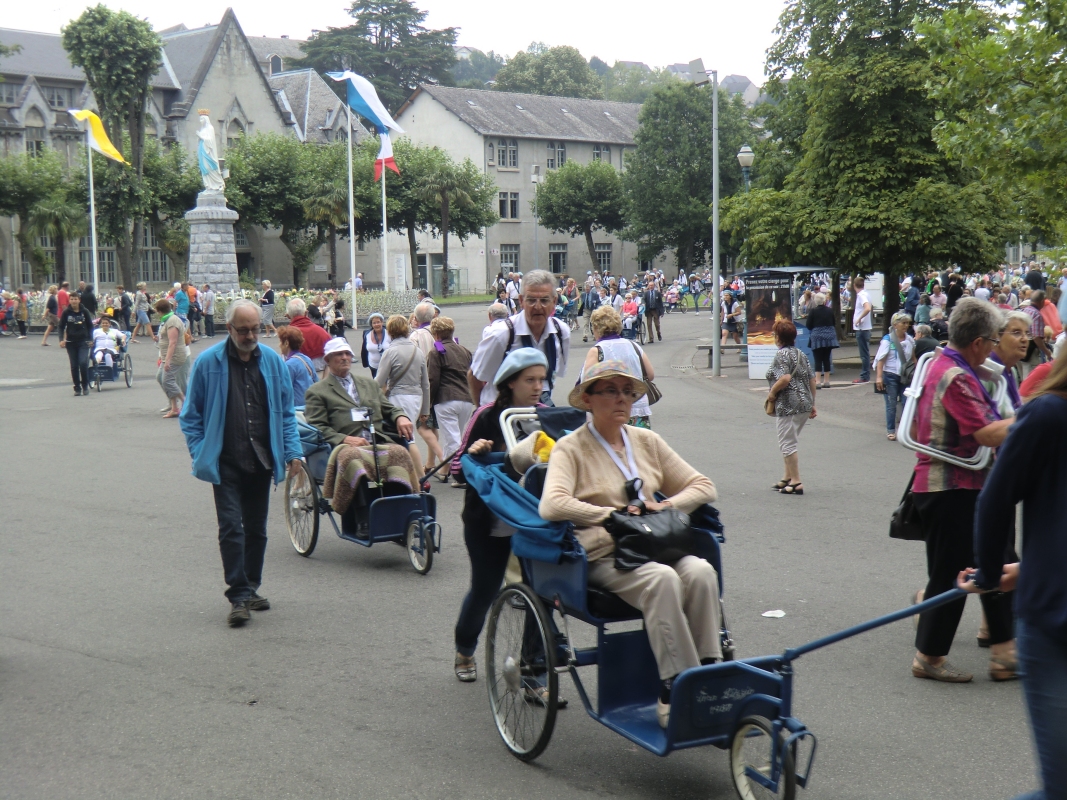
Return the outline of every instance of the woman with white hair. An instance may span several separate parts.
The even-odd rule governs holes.
[[[907,367],[915,361],[915,341],[907,332],[913,321],[908,314],[901,312],[892,317],[890,330],[881,340],[875,358],[875,391],[884,394],[886,414],[887,440],[896,441],[897,405],[903,406],[904,389],[906,388],[905,377]]]
[[[403,315],[393,315],[387,321],[386,330],[393,341],[381,358],[375,379],[392,404],[404,410],[405,415],[414,422],[425,421],[430,411],[430,390],[426,358],[418,346],[410,338],[410,325]],[[421,476],[424,470],[424,464],[418,447],[413,440],[408,444],[417,475]],[[428,491],[428,481],[422,490]]]
[[[268,338],[276,334],[276,330],[273,323],[275,300],[275,293],[269,280],[263,280],[262,284],[264,291],[260,299],[261,313],[261,320]]]

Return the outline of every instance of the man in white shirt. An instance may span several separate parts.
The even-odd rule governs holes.
[[[517,275],[510,273],[508,282],[506,288],[508,297],[512,304],[512,308],[518,308],[517,304],[520,296],[520,281]]]
[[[495,325],[500,324],[509,316],[508,308],[501,303],[493,303],[488,310],[488,319],[489,323],[483,330],[481,339],[487,338],[491,333]]]
[[[521,308],[520,312],[504,320],[504,324],[495,323],[476,349],[467,378],[471,396],[480,405],[491,404],[496,398],[497,392],[492,380],[507,354],[513,350],[525,347],[535,347],[544,352],[549,364],[547,389],[542,396],[542,402],[551,405],[551,393],[555,380],[565,375],[569,350],[570,326],[560,324],[552,315],[555,307],[554,278],[549,272],[534,269],[523,276],[518,299]]]
[[[859,378],[854,380],[854,384],[870,382],[870,342],[872,327],[872,306],[868,295],[864,288],[865,284],[864,278],[858,277],[853,281],[856,292],[855,307],[853,321],[861,363],[861,374]]]
[[[215,334],[214,320],[215,310],[215,293],[211,288],[209,284],[204,284],[200,292],[200,299],[202,311],[204,315],[205,331],[207,338],[214,338]]]
[[[979,286],[975,289],[974,294],[975,297],[984,301],[989,302],[992,293],[988,287],[988,279],[983,278]]]

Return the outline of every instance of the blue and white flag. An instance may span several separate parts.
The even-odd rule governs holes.
[[[365,78],[347,70],[343,72],[334,72],[326,73],[333,81],[347,81],[347,102],[351,110],[370,121],[374,126],[377,133],[382,134],[391,130],[401,133],[405,133],[391,116],[381,102],[373,85]]]

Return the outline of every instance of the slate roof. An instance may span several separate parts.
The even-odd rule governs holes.
[[[285,38],[255,37],[248,36],[248,41],[260,63],[265,63],[271,55],[280,56],[283,60],[283,67],[288,68],[306,56],[300,48],[302,40]]]
[[[322,129],[333,122],[335,112],[341,105],[341,100],[313,68],[279,73],[269,77],[268,81],[276,93],[283,93],[283,103],[292,113],[297,127],[307,142],[322,144],[331,141]],[[357,142],[370,135],[355,117],[353,133]]]
[[[180,31],[163,35],[164,49],[171,66],[181,86],[187,89],[193,86],[198,71],[212,47],[219,25],[189,30]]]
[[[86,79],[83,71],[71,64],[60,35],[0,28],[0,43],[8,46],[17,45],[21,47],[20,51],[4,58],[0,63],[0,72],[10,75],[32,75],[40,78],[84,83]],[[178,89],[165,68],[161,69],[153,78],[151,84],[153,88],[166,89]]]
[[[476,131],[482,135],[595,142],[632,146],[637,128],[640,104],[447,87],[423,84],[399,110],[398,115],[422,92],[428,94]]]

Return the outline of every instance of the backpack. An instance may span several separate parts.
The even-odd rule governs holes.
[[[551,341],[552,337],[558,337],[562,345],[562,329],[556,316],[550,319],[556,331],[548,336],[552,346],[549,353],[545,353],[548,364],[547,377],[550,391],[554,383],[554,375],[556,367],[556,351],[555,342]],[[504,358],[511,352],[516,336],[514,324],[510,318],[505,319],[509,334]],[[524,347],[533,347],[534,343],[531,336],[523,334],[522,338]]]

